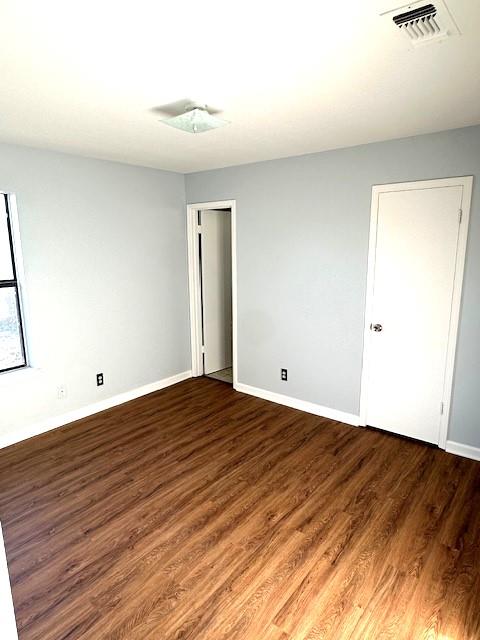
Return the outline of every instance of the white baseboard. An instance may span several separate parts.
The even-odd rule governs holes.
[[[294,398],[285,395],[272,392],[241,383],[237,383],[235,387],[237,391],[241,392],[283,405],[337,421],[356,426],[360,424],[359,416],[330,408],[313,403]]]
[[[450,453],[458,455],[478,461],[480,461],[480,448],[479,448],[448,440],[446,444],[446,451]]]
[[[131,390],[72,411],[51,417],[29,426],[13,432],[0,436],[0,449],[21,441],[43,433],[110,408],[178,383],[191,377],[191,371],[186,371],[175,375]]]

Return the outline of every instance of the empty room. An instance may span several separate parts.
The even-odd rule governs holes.
[[[0,607],[0,640],[480,640],[480,3],[475,0],[300,2],[204,2],[1,0],[0,9]]]

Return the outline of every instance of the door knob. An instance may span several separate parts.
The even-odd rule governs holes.
[[[370,325],[370,329],[376,332],[381,332],[383,328],[383,326],[382,325],[377,323],[378,324],[372,324]]]

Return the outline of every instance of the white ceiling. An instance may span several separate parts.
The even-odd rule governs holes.
[[[0,7],[0,141],[4,141],[183,172],[187,172],[313,152],[480,123],[480,2],[476,0],[446,0],[463,35],[414,50],[388,19],[379,17],[379,5],[401,6],[406,0],[330,0],[285,2],[265,0],[210,1],[112,0],[2,0]],[[192,135],[161,124],[155,107],[187,98],[204,102],[223,111],[222,116],[233,124],[207,133]]]

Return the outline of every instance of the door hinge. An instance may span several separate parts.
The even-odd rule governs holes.
[[[441,402],[440,405],[440,415],[443,415],[444,413],[444,402]]]
[[[462,221],[463,213],[462,209],[459,209],[459,223],[460,225]]]
[[[205,347],[203,344],[201,347],[201,353],[204,354],[205,352]]]
[[[201,226],[199,223],[197,226],[197,231],[200,235],[201,233]]]

